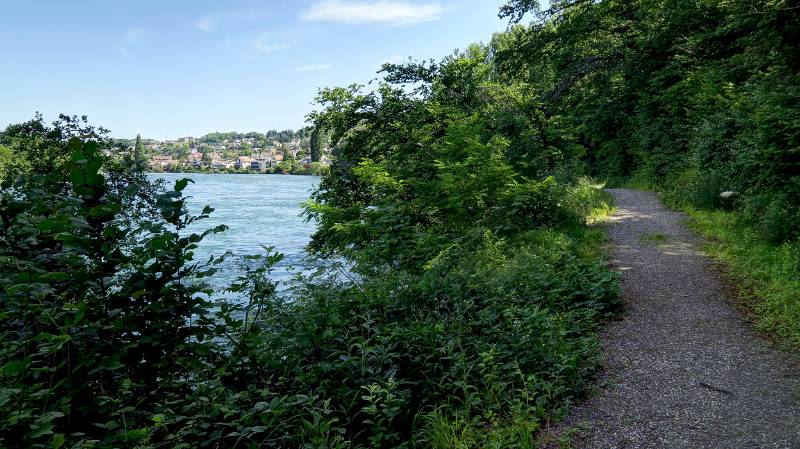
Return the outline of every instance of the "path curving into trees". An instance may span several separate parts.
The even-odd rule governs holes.
[[[777,348],[754,331],[735,307],[734,296],[722,281],[711,260],[701,251],[702,241],[683,225],[684,215],[665,209],[654,193],[620,189],[610,191],[616,198],[617,209],[608,226],[613,267],[620,272],[626,311],[623,319],[610,325],[603,336],[606,364],[599,391],[573,411],[552,433],[572,442],[574,448],[800,448],[800,365],[795,357]]]

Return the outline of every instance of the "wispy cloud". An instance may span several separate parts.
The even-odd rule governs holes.
[[[145,33],[144,29],[138,28],[133,28],[128,31],[125,35],[123,39],[125,43],[131,44],[140,41],[144,37]]]
[[[258,10],[246,11],[237,10],[203,15],[194,22],[194,28],[206,32],[212,32],[220,28],[224,22],[233,21],[256,20],[262,18],[267,15],[267,11],[262,9]]]
[[[202,17],[195,22],[194,27],[199,30],[209,32],[216,30],[218,26],[217,20],[213,17],[208,15]]]
[[[275,39],[275,33],[265,33],[253,38],[250,42],[250,47],[254,50],[261,53],[269,53],[289,48],[289,44]]]
[[[396,54],[387,58],[384,62],[384,63],[393,64],[400,64],[404,62],[408,59],[400,55]]]
[[[323,21],[348,24],[376,23],[397,26],[414,24],[439,20],[445,9],[438,3],[412,3],[404,1],[388,0],[323,0],[312,5],[302,13],[301,19],[305,21]]]
[[[308,65],[297,66],[292,68],[292,71],[297,72],[303,72],[322,71],[329,70],[333,68],[333,66],[329,64],[306,64]]]
[[[117,52],[124,57],[128,58],[131,57],[131,50],[136,44],[145,38],[146,34],[145,30],[141,28],[131,28],[121,38],[120,40],[116,40],[114,47]]]
[[[318,38],[318,33],[313,30],[309,30],[302,27],[295,26],[283,30],[279,29],[261,33],[244,42],[247,47],[251,50],[260,53],[269,53],[287,49],[300,47],[304,44],[312,41]],[[291,66],[298,66],[310,61],[297,61]]]

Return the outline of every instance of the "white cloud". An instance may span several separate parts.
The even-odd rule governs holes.
[[[235,43],[234,39],[228,37],[219,42],[216,46],[216,48],[227,48],[231,46]]]
[[[206,32],[212,32],[220,28],[221,24],[225,22],[236,21],[250,21],[260,19],[267,15],[267,11],[262,9],[257,10],[245,11],[238,10],[202,15],[194,24],[194,28]]]
[[[125,47],[121,45],[117,45],[113,47],[120,55],[126,58],[132,57],[131,56],[131,54],[129,50]]]
[[[393,64],[400,64],[406,61],[408,59],[400,55],[395,54],[391,56],[384,61],[384,63]]]
[[[300,16],[303,21],[323,21],[349,24],[378,23],[398,26],[438,20],[445,9],[438,3],[428,3],[418,4],[405,1],[387,0],[323,0],[312,5]]]
[[[134,43],[140,41],[144,37],[145,31],[140,28],[133,28],[128,31],[123,38],[124,42],[129,43]]]
[[[125,34],[121,36],[121,40],[115,40],[114,49],[122,56],[127,58],[131,57],[132,51],[138,42],[142,41],[145,37],[146,33],[144,29],[140,28],[133,28],[128,30]]]
[[[194,27],[199,30],[209,32],[216,30],[218,27],[217,21],[214,17],[210,16],[203,16],[195,22]]]
[[[333,66],[329,64],[310,64],[306,65],[298,66],[291,69],[295,72],[301,72],[322,71],[329,70],[333,68]]]
[[[290,47],[288,44],[281,42],[275,42],[270,40],[274,37],[274,33],[265,33],[256,37],[250,41],[250,47],[258,52],[263,53],[268,53],[286,49]]]

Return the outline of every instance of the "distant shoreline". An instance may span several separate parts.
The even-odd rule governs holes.
[[[169,172],[167,171],[161,172],[145,171],[145,175],[161,175],[166,174],[189,175],[197,174],[208,175],[264,175],[287,176],[291,176],[306,177],[311,176],[322,177],[319,175],[299,173],[292,174],[288,173],[245,172]]]

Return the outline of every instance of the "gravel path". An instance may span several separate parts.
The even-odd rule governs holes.
[[[609,190],[616,198],[617,210],[608,227],[612,248],[612,266],[621,272],[626,317],[611,324],[603,336],[606,367],[601,379],[602,388],[583,404],[577,406],[553,434],[571,435],[574,448],[800,448],[800,366],[796,357],[779,350],[752,330],[734,306],[730,292],[720,280],[711,260],[701,252],[702,241],[682,224],[685,216],[662,207],[657,196],[651,193],[631,190]]]

